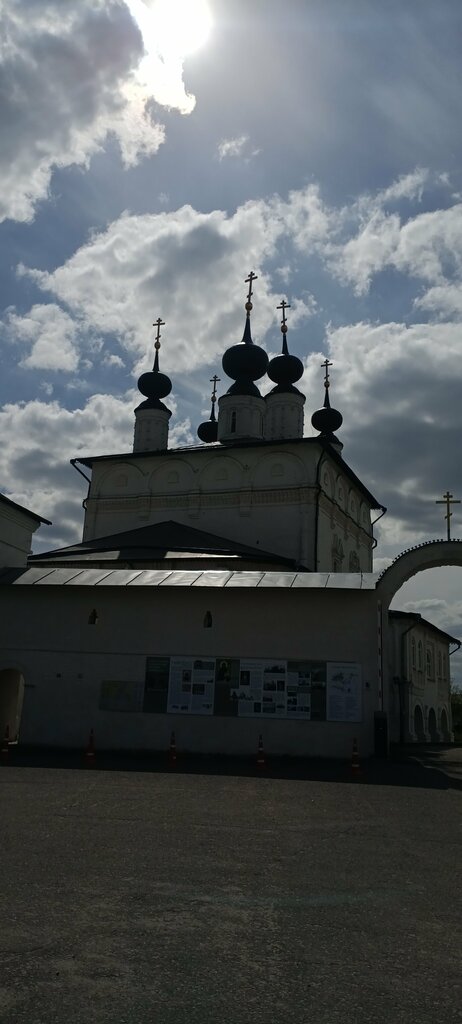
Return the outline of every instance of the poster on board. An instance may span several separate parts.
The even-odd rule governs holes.
[[[334,722],[360,722],[362,717],[361,699],[362,693],[361,665],[354,663],[327,663],[327,720]]]
[[[100,690],[99,706],[100,710],[127,712],[132,712],[141,711],[143,706],[143,699],[144,683],[137,681],[126,681],[102,680]]]
[[[176,713],[212,714],[214,701],[215,669],[215,659],[194,657],[171,657],[170,662],[169,685],[168,689],[167,712]]]

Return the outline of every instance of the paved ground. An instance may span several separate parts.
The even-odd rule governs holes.
[[[461,949],[462,790],[458,779],[420,763],[371,765],[354,781],[345,766],[305,765],[302,773],[273,764],[271,774],[259,777],[245,765],[204,766],[199,763],[170,772],[162,765],[98,760],[98,768],[85,772],[68,761],[21,756],[23,763],[0,768],[1,859],[0,866],[0,1019],[11,1024],[199,1024],[412,1024],[462,1021]]]

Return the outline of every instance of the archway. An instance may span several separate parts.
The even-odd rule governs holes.
[[[443,708],[441,712],[440,726],[441,736],[442,740],[446,742],[450,739],[450,734],[448,718],[445,708]]]
[[[10,741],[15,741],[18,737],[23,703],[24,691],[24,678],[20,671],[16,669],[5,669],[0,672],[0,734],[2,738],[5,734],[7,726],[9,730]]]
[[[425,737],[424,722],[423,713],[420,705],[416,705],[414,711],[414,731],[416,738],[418,742],[425,742]]]
[[[430,708],[428,714],[428,730],[430,737],[430,741],[433,743],[438,742],[439,738],[437,727],[437,723],[436,714],[434,708]]]
[[[451,610],[451,588],[454,578],[462,567],[462,540],[446,541],[428,541],[402,553],[380,576],[377,583],[381,631],[381,661],[385,708],[389,715],[389,729],[392,742],[451,742],[450,680],[461,683],[462,660],[456,649],[460,646],[457,637],[461,637],[460,624],[449,614]],[[445,590],[439,593],[437,587],[431,598],[422,592],[424,582],[411,579],[427,570],[434,570],[427,575],[433,579],[439,575],[444,578]],[[453,606],[460,601],[462,587],[459,582],[452,592]],[[389,671],[399,661],[399,667]],[[404,587],[403,596],[398,593]],[[445,710],[444,721],[441,708]]]

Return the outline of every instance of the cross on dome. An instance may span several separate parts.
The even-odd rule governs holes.
[[[277,307],[277,310],[282,309],[281,331],[283,334],[287,333],[288,327],[287,327],[285,310],[292,307],[288,304],[283,298],[280,305]]]
[[[155,342],[155,349],[158,350],[160,349],[160,339],[161,335],[160,331],[160,327],[165,325],[165,323],[160,317],[153,323],[153,327],[157,327],[157,330]]]
[[[211,399],[213,405],[216,401],[217,384],[221,379],[215,374],[210,380],[211,383],[213,383],[213,389]]]
[[[253,282],[259,278],[257,276],[252,270],[244,282],[249,284],[249,286],[245,308],[248,315],[252,311],[253,305],[251,300],[253,291]]]
[[[334,364],[326,358],[321,366],[325,371],[325,376],[324,385],[327,391],[330,385],[330,376],[328,371],[329,367]]]

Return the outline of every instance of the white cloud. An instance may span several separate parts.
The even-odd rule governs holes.
[[[127,4],[119,0],[82,0],[64,5],[61,0],[4,0],[2,14],[3,37],[0,46],[0,86],[2,97],[0,124],[2,143],[0,154],[0,219],[11,218],[21,221],[32,220],[36,203],[46,197],[53,169],[75,163],[87,165],[92,154],[104,145],[109,134],[118,139],[124,164],[133,165],[143,155],[155,153],[164,139],[164,127],[154,121],[151,110],[152,100],[187,113],[194,107],[194,98],[185,95],[181,61],[162,61],[150,39],[144,38]]]
[[[285,230],[283,218],[276,216],[273,202],[256,201],[245,204],[230,218],[222,210],[202,215],[188,206],[173,212],[138,216],[124,215],[78,250],[70,260],[51,274],[22,267],[19,272],[32,278],[39,287],[67,306],[83,327],[104,334],[114,334],[137,362],[137,370],[146,365],[152,335],[151,324],[158,314],[168,323],[163,331],[161,360],[164,367],[173,366],[180,373],[213,359],[238,338],[244,324],[245,287],[243,280],[247,269],[261,267],[274,253],[277,240]],[[260,272],[253,316],[254,336],[261,339],[274,321],[281,294],[273,294],[269,278]],[[297,322],[313,312],[313,298],[293,300],[293,316]]]
[[[246,133],[236,137],[222,140],[217,147],[217,154],[220,161],[226,158],[235,157],[244,157],[247,161],[255,157],[260,153],[260,149],[249,146],[250,139]]]
[[[460,326],[456,323],[443,323],[408,325],[401,323],[377,324],[360,323],[328,331],[325,353],[315,353],[309,356],[301,388],[308,396],[309,406],[319,407],[322,400],[321,363],[326,353],[332,360],[330,402],[343,413],[344,422],[338,433],[344,444],[344,456],[372,492],[389,510],[378,531],[380,535],[379,558],[393,555],[403,548],[444,534],[444,525],[436,501],[448,487],[462,491],[460,468],[454,460],[462,430],[462,409],[458,397],[462,384],[462,366],[458,354],[460,350]],[[316,434],[309,426],[306,432]]]
[[[31,347],[28,355],[21,359],[19,365],[29,369],[44,369],[56,371],[74,371],[77,367],[79,359],[76,343],[77,335],[77,326],[74,320],[57,305],[52,303],[33,306],[27,315],[21,316],[10,310],[7,315],[5,332],[8,341]]]

